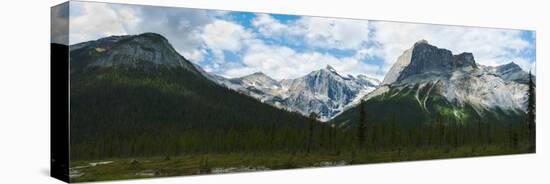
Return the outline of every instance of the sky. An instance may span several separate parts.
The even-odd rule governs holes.
[[[446,48],[457,54],[464,52],[472,52],[478,64],[493,66],[514,62],[527,71],[535,69],[535,33],[531,31],[425,24],[349,19],[242,12],[116,4],[72,1],[69,6],[52,9],[52,22],[69,17],[70,26],[68,43],[73,44],[114,35],[133,35],[148,32],[154,32],[165,36],[178,52],[186,58],[209,72],[229,78],[244,76],[256,72],[262,72],[275,79],[287,79],[300,77],[330,65],[340,73],[346,75],[356,75],[361,74],[381,79],[404,50],[412,47],[415,42],[423,39],[440,48]],[[56,31],[52,29],[52,41],[66,43],[63,36],[55,36]]]

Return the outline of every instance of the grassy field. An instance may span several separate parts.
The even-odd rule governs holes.
[[[100,160],[83,160],[71,162],[72,182],[146,178],[169,176],[179,176],[203,174],[212,174],[259,171],[284,169],[316,167],[349,165],[360,164],[436,159],[499,155],[528,153],[527,145],[513,149],[505,145],[489,145],[487,146],[463,146],[456,148],[446,147],[438,148],[432,147],[395,149],[384,151],[380,150],[376,151],[372,150],[350,151],[338,153],[334,152],[296,153],[236,153],[220,154],[186,155],[168,157],[124,158],[116,158]]]

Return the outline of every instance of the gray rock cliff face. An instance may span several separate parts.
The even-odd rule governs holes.
[[[477,68],[477,66],[475,62],[474,57],[472,53],[462,53],[458,55],[454,55],[453,58],[452,66],[450,66],[454,69],[464,67],[468,67]]]
[[[405,50],[397,59],[397,60],[386,74],[384,78],[382,83],[385,85],[390,84],[396,82],[402,71],[410,64],[413,51],[413,48],[412,48]]]
[[[439,75],[446,75],[450,73],[451,67],[453,60],[453,56],[451,51],[444,49],[440,49],[436,47],[431,45],[424,41],[415,43],[413,48],[410,62],[402,71],[396,81],[400,81],[410,76],[415,75],[431,73]]]

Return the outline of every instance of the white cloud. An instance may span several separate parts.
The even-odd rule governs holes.
[[[224,70],[219,73],[226,77],[239,77],[256,72],[261,71],[276,79],[287,79],[300,77],[314,71],[330,65],[337,69],[339,73],[355,75],[362,74],[373,74],[380,70],[379,66],[364,63],[362,60],[372,55],[375,50],[363,47],[369,37],[368,21],[362,20],[333,19],[329,18],[309,17],[303,17],[297,20],[291,21],[284,23],[267,14],[257,14],[256,18],[253,19],[252,24],[261,36],[272,39],[278,39],[282,41],[289,42],[297,38],[303,38],[306,45],[302,45],[307,48],[322,48],[351,49],[356,50],[356,55],[348,57],[338,57],[329,53],[324,53],[313,51],[299,52],[285,45],[268,45],[254,35],[248,41],[248,46],[243,52],[242,63],[238,64],[230,63],[222,63]],[[212,69],[215,67],[208,67]]]
[[[262,42],[259,40],[255,39],[255,35],[251,31],[247,30],[242,26],[238,24],[229,21],[217,19],[203,28],[200,34],[201,39],[203,40],[204,46],[205,51],[209,50],[213,57],[209,65],[205,65],[205,70],[210,72],[214,71],[218,72],[221,70],[225,70],[225,68],[219,68],[223,65],[226,66],[237,67],[234,62],[242,62],[240,61],[226,61],[224,51],[228,51],[234,54],[241,53],[250,44],[254,42]]]
[[[308,47],[326,48],[345,49],[358,49],[362,47],[362,44],[368,41],[369,32],[367,20],[338,19],[317,17],[302,17],[299,19],[284,24],[267,14],[257,14],[257,16],[251,23],[257,28],[259,33],[266,37],[273,38],[278,38],[288,40],[294,39],[293,36],[303,38],[306,42]]]
[[[77,6],[81,10],[83,14],[79,16],[71,16],[70,21],[70,44],[82,42],[113,35],[124,35],[129,33],[129,30],[136,26],[140,22],[139,18],[135,16],[135,10],[128,8],[121,8],[114,10],[107,3],[72,2],[70,4],[71,8]]]
[[[185,51],[179,51],[181,55],[185,56],[185,58],[193,62],[198,63],[204,60],[204,56],[206,53],[207,52],[203,49],[193,49],[195,50]]]
[[[205,43],[208,48],[216,50],[226,50],[235,52],[241,50],[242,46],[247,40],[252,38],[252,33],[246,30],[240,25],[227,21],[221,20],[217,20],[212,23],[205,26],[203,32],[201,36]]]
[[[388,70],[391,65],[395,62],[397,58],[405,50],[412,47],[415,42],[422,39],[426,39],[431,44],[441,48],[445,48],[450,50],[455,54],[463,52],[472,52],[477,63],[494,66],[495,65],[505,64],[514,61],[529,63],[528,59],[521,56],[521,52],[531,47],[529,43],[521,38],[521,32],[517,30],[497,29],[469,27],[422,24],[390,22],[383,22],[377,21],[371,23],[371,27],[375,30],[372,39],[381,45],[376,53],[382,58],[384,58],[385,64],[384,70]]]
[[[339,58],[329,54],[325,54],[317,52],[297,52],[289,47],[281,46],[266,45],[262,43],[257,43],[250,46],[243,56],[243,66],[241,65],[233,67],[231,66],[224,67],[227,69],[221,74],[227,77],[240,77],[255,72],[261,71],[276,79],[287,79],[301,77],[313,71],[323,68],[327,65],[331,65],[342,74],[350,74],[355,75],[360,74],[373,73],[379,69],[378,66],[370,65],[363,63],[355,57],[349,57]]]
[[[275,19],[271,16],[267,14],[256,14],[257,16],[254,20],[253,18],[252,25],[254,25],[258,30],[258,32],[264,36],[269,37],[276,36],[280,36],[289,30],[288,26],[282,23]]]
[[[368,41],[368,35],[369,31],[368,26],[368,21],[364,20],[341,19],[314,17],[303,17],[296,22],[293,32],[299,33],[304,36],[308,43],[314,46],[324,48],[349,49],[357,49],[361,47],[364,42]]]

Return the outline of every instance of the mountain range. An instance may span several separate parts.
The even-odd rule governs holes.
[[[204,71],[201,67],[190,62],[176,52],[166,39],[159,34],[147,33],[142,35],[114,36],[77,44],[70,46],[71,53],[70,57],[79,61],[71,64],[71,73],[85,71],[89,68],[112,69],[132,69],[141,68],[149,71],[161,68],[181,68],[196,78],[205,79],[219,86],[245,95],[276,108],[307,116],[312,113],[316,113],[321,121],[341,121],[347,111],[354,109],[361,100],[373,102],[381,101],[402,100],[398,97],[410,97],[419,113],[428,115],[434,113],[449,114],[458,119],[485,117],[487,113],[501,111],[508,115],[523,113],[526,108],[526,93],[529,74],[514,63],[498,66],[485,66],[477,64],[472,53],[463,53],[455,55],[449,50],[435,47],[424,40],[416,42],[411,48],[404,51],[387,73],[382,82],[366,75],[346,76],[340,74],[330,65],[309,73],[299,78],[276,80],[260,71],[237,78],[227,78]],[[378,108],[388,112],[402,110],[397,102],[395,109]]]

